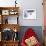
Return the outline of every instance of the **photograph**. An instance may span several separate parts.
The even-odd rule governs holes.
[[[28,9],[23,11],[24,15],[23,13],[23,19],[36,19],[36,9]]]

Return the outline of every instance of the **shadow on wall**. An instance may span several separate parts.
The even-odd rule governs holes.
[[[42,31],[42,26],[22,26],[19,33],[19,38],[21,42],[22,39],[24,34],[28,28],[32,28],[34,31],[35,32],[36,32],[38,38],[41,43],[43,42],[43,35],[42,37],[43,33],[42,35],[43,29]]]

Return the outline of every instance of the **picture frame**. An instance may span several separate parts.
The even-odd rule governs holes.
[[[9,10],[2,10],[2,15],[9,15]]]
[[[23,19],[36,19],[36,9],[26,9],[28,10],[24,10],[23,13]]]

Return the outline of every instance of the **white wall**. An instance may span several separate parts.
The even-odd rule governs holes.
[[[0,0],[0,6],[2,7],[6,6],[4,7],[8,6],[6,7],[13,6],[15,5],[14,1],[16,0]]]
[[[36,12],[37,18],[36,20],[24,20],[21,13],[20,17],[20,21],[21,19],[20,24],[23,26],[43,26],[43,13],[42,9],[43,11],[42,6],[42,0],[26,0],[22,1],[22,0],[20,2],[22,7],[21,8],[21,12],[23,8],[23,10],[28,9],[36,9],[37,14]]]
[[[19,24],[22,26],[43,26],[43,17],[42,4],[42,0],[18,0],[18,3],[20,7],[20,13]],[[23,10],[25,10],[26,9],[36,9],[37,14],[36,12],[37,18],[36,20],[24,20],[23,17]],[[6,0],[0,0],[0,6],[14,6],[15,5],[14,1],[16,0],[8,0],[10,1]]]

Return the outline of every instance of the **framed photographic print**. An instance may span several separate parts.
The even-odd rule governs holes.
[[[23,19],[36,19],[36,9],[28,9],[23,11],[24,15],[23,13]]]
[[[2,15],[9,15],[9,10],[2,10]]]

